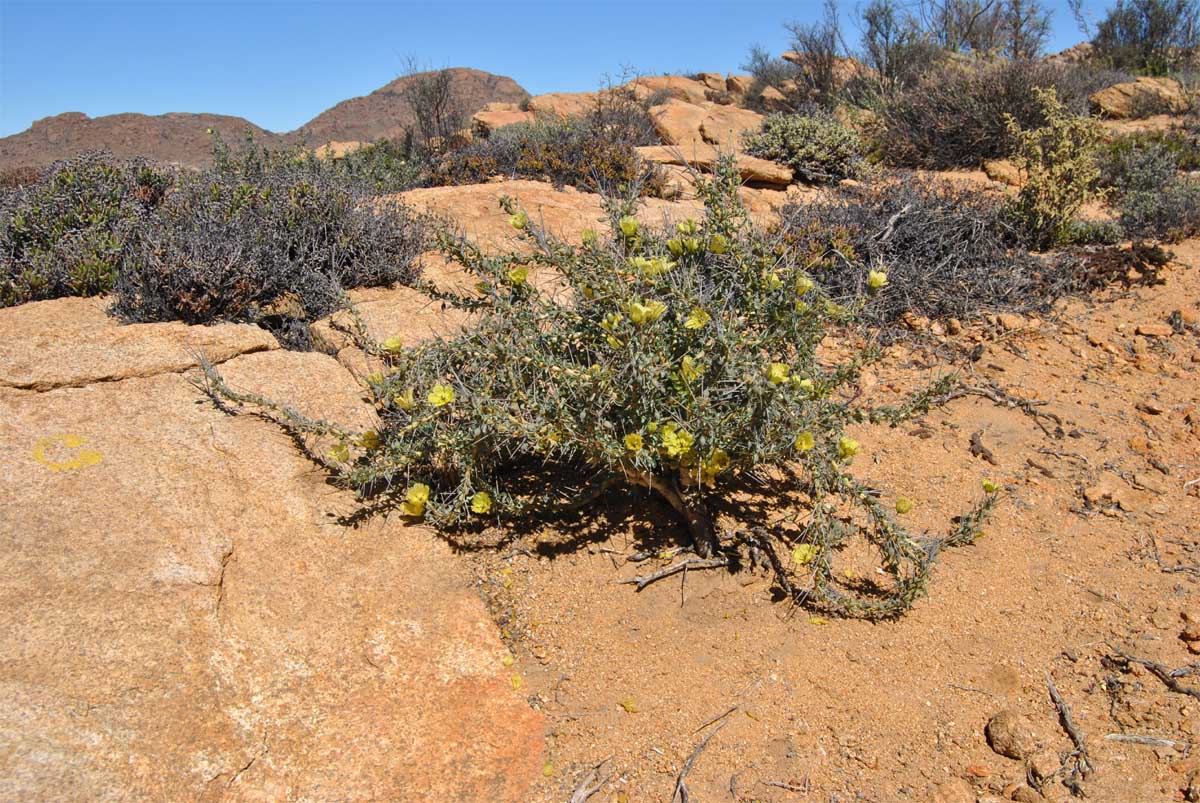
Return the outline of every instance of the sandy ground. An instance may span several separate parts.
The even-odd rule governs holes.
[[[703,743],[683,781],[696,801],[966,801],[1071,799],[1064,779],[1095,801],[1172,801],[1199,795],[1200,690],[1200,676],[1173,678],[1185,690],[1175,691],[1142,664],[1122,662],[1120,653],[1175,669],[1198,660],[1182,637],[1188,615],[1200,618],[1200,413],[1199,242],[1181,244],[1165,284],[1061,304],[1043,320],[1007,316],[958,336],[968,346],[983,345],[980,359],[960,367],[970,382],[995,384],[1059,419],[1040,418],[979,398],[960,399],[899,430],[864,427],[856,436],[865,446],[853,467],[891,499],[903,494],[917,503],[906,519],[915,528],[941,532],[979,496],[982,476],[1004,483],[1003,500],[976,545],[944,553],[927,596],[898,621],[872,623],[831,618],[780,600],[764,573],[689,572],[636,592],[619,582],[673,562],[672,554],[634,564],[626,559],[638,550],[668,550],[684,537],[663,505],[636,492],[615,497],[605,519],[538,528],[503,549],[465,552],[514,655],[513,676],[549,721],[546,761],[536,801],[567,801],[597,763],[595,801],[670,801],[681,767]],[[867,391],[885,401],[950,368],[897,345]],[[1002,710],[1016,713],[1021,760],[1002,756],[988,745],[986,723]],[[1087,749],[1087,774],[1047,689],[1053,680]],[[991,458],[971,454],[969,436],[979,431]],[[1194,325],[1173,331],[1166,322],[1175,310]],[[785,502],[767,516],[786,515]]]

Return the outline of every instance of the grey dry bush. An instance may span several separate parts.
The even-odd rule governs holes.
[[[818,108],[806,114],[777,114],[768,116],[763,122],[761,130],[745,136],[745,150],[752,155],[778,162],[792,168],[797,179],[812,184],[821,184],[859,177],[865,168],[861,139],[855,129],[843,123],[835,116]]]
[[[851,438],[846,427],[861,420],[895,424],[923,412],[951,383],[946,378],[897,407],[871,408],[846,401],[862,367],[879,355],[869,346],[844,359],[821,358],[816,347],[835,325],[850,320],[863,302],[824,287],[825,278],[788,258],[788,243],[752,223],[737,196],[737,172],[730,158],[697,187],[706,207],[704,220],[683,222],[673,230],[647,229],[634,219],[635,198],[607,202],[611,235],[585,232],[581,246],[549,237],[507,200],[503,203],[528,249],[489,256],[469,242],[443,233],[441,247],[478,281],[475,294],[462,295],[421,284],[430,298],[473,313],[474,323],[459,336],[406,347],[385,341],[383,349],[365,343],[388,367],[368,380],[383,426],[357,433],[336,424],[306,419],[282,404],[234,391],[210,367],[207,388],[216,400],[237,402],[274,417],[291,431],[335,438],[335,446],[319,459],[343,484],[383,507],[445,528],[480,526],[497,520],[587,508],[609,487],[643,488],[657,493],[679,513],[706,565],[764,561],[787,596],[848,615],[877,618],[900,614],[925,589],[935,557],[943,547],[971,542],[995,497],[989,493],[942,538],[923,537],[906,529],[849,467],[856,452],[872,448]],[[781,481],[804,500],[781,524],[769,526],[751,509],[737,511],[743,525],[719,533],[709,512],[715,504],[733,505],[737,490],[751,479]],[[845,584],[834,570],[845,549],[863,537],[879,554],[880,582]],[[545,271],[565,284],[567,293],[538,290],[530,270]],[[863,277],[886,299],[886,276]]]
[[[1112,189],[1121,227],[1131,238],[1176,242],[1200,232],[1200,182],[1179,172],[1178,156],[1167,145],[1152,142],[1145,145],[1117,151],[1105,168],[1104,183]]]
[[[195,173],[180,174],[175,187],[153,216],[133,230],[118,273],[114,312],[131,322],[178,320],[193,324],[226,321],[258,323],[272,330],[287,346],[307,348],[309,323],[343,305],[345,288],[413,282],[418,272],[416,258],[424,248],[427,235],[424,220],[393,200],[374,198],[369,189],[343,175],[292,152],[270,152],[250,146],[235,154],[218,142],[215,165]]]
[[[886,269],[889,289],[864,310],[864,321],[889,327],[908,313],[934,318],[971,319],[988,310],[1029,310],[1044,304],[1047,263],[1027,253],[1021,232],[1007,215],[1003,201],[960,184],[899,173],[878,182],[844,189],[821,201],[788,205],[782,212],[782,233],[798,260],[835,296],[862,293],[866,268]]]

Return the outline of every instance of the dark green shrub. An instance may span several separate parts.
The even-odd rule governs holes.
[[[429,166],[427,156],[413,145],[410,137],[400,140],[382,140],[347,154],[342,158],[334,160],[324,160],[315,167],[341,175],[353,183],[380,194],[402,192],[426,184]]]
[[[1174,157],[1178,169],[1186,171],[1200,170],[1200,143],[1193,132],[1181,127],[1174,127],[1166,130],[1140,131],[1114,136],[1102,147],[1099,159],[1102,186],[1115,187],[1126,167],[1126,161],[1131,153],[1157,147],[1167,150]]]
[[[115,312],[130,321],[180,320],[192,324],[226,321],[255,322],[273,330],[286,345],[304,349],[308,344],[308,324],[344,304],[344,289],[413,281],[419,272],[415,260],[426,244],[424,221],[396,202],[376,199],[368,188],[295,153],[270,153],[251,147],[235,155],[219,145],[214,166],[182,177],[149,224],[138,227],[130,239],[116,284]]]
[[[822,184],[860,176],[865,164],[862,154],[862,144],[857,132],[829,113],[815,111],[809,114],[779,114],[766,117],[760,131],[746,137],[745,144],[748,153],[783,164],[792,168],[797,179],[811,184]]]
[[[1010,156],[1016,143],[1005,121],[1010,114],[1022,128],[1038,128],[1046,121],[1034,90],[1038,88],[1055,88],[1059,98],[1076,114],[1087,113],[1087,95],[1114,81],[1118,75],[1041,63],[1009,62],[982,64],[953,62],[925,76],[916,86],[881,104],[874,146],[883,160],[892,165],[936,169],[977,166],[985,160]]]
[[[609,204],[611,235],[572,245],[539,230],[509,202],[505,207],[530,249],[488,257],[471,243],[443,235],[442,248],[478,280],[478,293],[466,298],[427,287],[432,299],[471,311],[475,322],[461,335],[384,354],[391,367],[368,380],[383,426],[361,434],[331,423],[306,420],[282,405],[231,390],[211,368],[208,389],[218,399],[248,404],[297,432],[333,439],[323,462],[345,485],[403,515],[445,527],[468,527],[566,509],[578,514],[610,487],[655,493],[678,512],[705,567],[745,565],[760,555],[787,597],[849,615],[877,618],[899,615],[923,592],[940,549],[970,542],[992,501],[994,488],[941,539],[908,531],[849,467],[855,453],[871,449],[850,436],[847,426],[860,420],[897,424],[925,410],[951,383],[944,380],[897,408],[871,408],[848,401],[862,365],[878,355],[868,349],[834,363],[818,357],[817,346],[831,328],[851,317],[864,301],[839,299],[799,265],[781,265],[777,258],[783,243],[753,224],[736,196],[740,181],[730,158],[712,182],[700,181],[706,216],[666,231],[643,229],[631,215],[633,202]],[[770,526],[755,505],[738,506],[739,488],[775,475],[803,498],[789,514]],[[861,536],[881,559],[872,584],[844,581],[836,570],[847,548]],[[571,293],[543,294],[527,280],[530,265],[554,272],[570,286]],[[861,270],[857,278],[887,297],[887,277]],[[719,533],[711,512],[719,504],[736,524]]]
[[[146,163],[117,160],[100,153],[91,153],[53,164],[36,182],[0,194],[0,307],[69,295],[90,296],[108,291],[113,285],[131,238],[161,201],[172,180],[171,175]]]
[[[839,190],[834,196],[818,201],[787,206],[782,213],[782,232],[791,254],[834,296],[862,294],[865,266],[877,267],[888,274],[888,292],[880,295],[864,312],[865,320],[876,325],[889,326],[907,313],[930,317],[969,319],[987,311],[1031,309],[1043,303],[1043,263],[1026,252],[1020,231],[1011,224],[1000,199],[956,183],[921,179],[902,174],[880,182]]]

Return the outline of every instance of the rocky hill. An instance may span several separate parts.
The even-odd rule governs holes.
[[[403,96],[404,85],[421,74],[396,79],[366,96],[342,101],[292,132],[275,134],[239,117],[201,113],[172,113],[156,115],[129,113],[91,118],[81,112],[69,112],[38,120],[24,132],[0,139],[0,169],[29,165],[38,166],[88,150],[103,149],[122,157],[145,156],[160,161],[192,165],[204,162],[211,155],[210,127],[230,142],[240,140],[248,129],[264,145],[279,146],[297,143],[314,146],[331,141],[370,141],[400,133],[412,120],[412,112]],[[491,101],[518,102],[529,94],[511,78],[468,68],[451,68],[455,92],[463,99],[468,114],[476,112]]]

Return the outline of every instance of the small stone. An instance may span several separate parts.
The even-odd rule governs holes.
[[[1161,495],[1167,492],[1163,485],[1156,480],[1153,476],[1141,473],[1135,473],[1133,479],[1135,485],[1150,492]]]
[[[1138,324],[1135,331],[1139,335],[1148,337],[1163,338],[1169,337],[1175,332],[1169,324],[1153,323]]]
[[[1149,621],[1156,629],[1165,630],[1171,628],[1175,622],[1175,618],[1167,611],[1163,609],[1158,609],[1149,615]]]
[[[953,335],[961,334],[963,330],[963,324],[959,319],[951,317],[946,322],[946,330],[948,334]]]
[[[988,778],[991,774],[991,769],[985,765],[970,765],[965,770],[968,775],[978,778]]]
[[[974,789],[970,783],[964,779],[955,777],[947,780],[937,785],[936,789],[931,797],[931,803],[976,803],[976,795]]]
[[[1028,759],[1027,766],[1032,777],[1039,782],[1049,779],[1061,768],[1062,762],[1057,752],[1050,749],[1044,749],[1037,752]]]
[[[1009,313],[996,316],[995,321],[1006,331],[1013,331],[1021,328],[1026,325],[1026,320],[1022,316],[1014,314]]]
[[[996,753],[1012,759],[1023,760],[1034,754],[1039,747],[1039,740],[1028,719],[1013,709],[1006,709],[993,716],[986,725],[985,732],[989,744]]]
[[[1022,803],[1041,803],[1045,800],[1042,795],[1032,788],[1026,785],[1021,785],[1014,790],[1010,796],[1012,800]]]
[[[1160,402],[1154,399],[1148,398],[1137,404],[1137,409],[1150,415],[1160,415],[1166,411],[1166,407]]]

